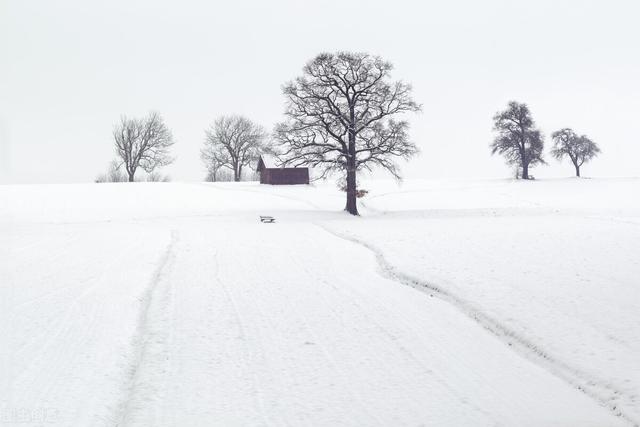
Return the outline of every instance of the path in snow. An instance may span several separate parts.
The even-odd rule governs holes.
[[[382,250],[361,238],[333,230],[323,225],[322,228],[336,236],[366,248],[375,255],[381,273],[392,280],[439,298],[456,307],[466,316],[472,319],[511,348],[574,387],[584,392],[600,404],[607,407],[614,413],[634,425],[638,424],[634,418],[635,414],[627,412],[627,404],[632,413],[636,397],[631,393],[624,393],[609,381],[596,377],[591,373],[582,370],[552,355],[538,343],[533,342],[527,337],[500,320],[489,315],[478,306],[454,293],[445,287],[411,275],[400,270],[386,259]],[[624,410],[620,406],[620,402],[625,406]]]

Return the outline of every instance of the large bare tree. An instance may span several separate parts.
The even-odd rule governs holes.
[[[172,163],[174,159],[169,155],[169,149],[174,143],[172,134],[158,112],[151,112],[143,119],[133,119],[122,116],[120,121],[115,127],[113,133],[117,155],[121,160],[121,164],[125,169],[129,182],[133,182],[138,167],[150,174],[158,168]]]
[[[234,175],[234,181],[241,181],[243,168],[256,161],[261,150],[266,150],[266,133],[261,126],[242,116],[220,116],[205,132],[205,139],[204,146],[201,151],[201,157],[209,174],[215,178],[218,172],[222,168],[230,169]]]
[[[490,146],[493,154],[498,153],[504,156],[508,164],[515,165],[521,169],[523,179],[529,179],[529,167],[539,163],[545,163],[542,157],[544,145],[542,133],[536,128],[529,109],[526,104],[510,101],[506,110],[496,113],[494,117],[494,129],[498,134]]]
[[[589,161],[600,153],[600,149],[597,144],[590,139],[585,135],[577,135],[571,128],[564,128],[553,133],[552,138],[554,142],[554,146],[550,153],[557,159],[561,160],[565,157],[569,157],[575,169],[576,176],[580,178],[580,168],[584,163]]]
[[[393,117],[402,113],[420,111],[420,106],[411,98],[411,85],[398,81],[390,81],[390,74],[393,68],[392,64],[370,54],[341,52],[335,54],[325,53],[319,55],[303,67],[303,75],[288,83],[282,88],[287,101],[285,113],[286,121],[277,125],[274,134],[278,153],[284,164],[295,166],[306,165],[320,169],[322,178],[335,170],[345,175],[347,200],[345,210],[357,216],[357,174],[359,170],[380,166],[399,179],[399,171],[394,159],[399,158],[410,158],[418,152],[417,147],[410,140],[408,134],[409,124],[403,120],[394,120]]]

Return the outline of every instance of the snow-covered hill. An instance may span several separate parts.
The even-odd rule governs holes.
[[[22,186],[0,186],[0,421],[6,425],[159,426],[265,425],[622,426],[640,423],[640,221],[640,180],[624,179],[527,181],[456,181],[366,182],[361,218],[352,218],[341,212],[344,196],[332,186],[270,187],[252,183],[204,184],[151,183]],[[276,224],[260,224],[258,215],[275,215]]]

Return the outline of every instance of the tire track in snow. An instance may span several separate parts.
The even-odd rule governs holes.
[[[13,399],[31,399],[37,401],[44,401],[57,384],[55,379],[50,375],[64,365],[63,361],[70,358],[75,362],[81,354],[74,347],[74,351],[69,352],[69,348],[62,352],[56,349],[59,342],[77,343],[72,337],[80,330],[92,331],[98,328],[98,319],[101,307],[92,310],[81,325],[75,321],[79,316],[89,297],[93,296],[95,292],[100,286],[100,279],[108,271],[119,263],[128,253],[129,248],[125,247],[123,252],[118,254],[110,261],[102,263],[101,271],[94,277],[87,278],[75,283],[70,284],[18,304],[12,307],[13,312],[8,318],[9,325],[19,320],[19,309],[67,290],[74,287],[79,291],[78,295],[61,307],[60,316],[50,321],[44,340],[27,341],[14,349],[12,357],[16,359],[29,358],[30,351],[25,348],[33,346],[34,342],[38,342],[38,352],[30,352],[36,356],[30,358],[30,365],[35,371],[30,370],[19,372],[13,381],[23,381],[23,377],[28,378],[32,379],[21,386],[22,391],[13,393]],[[56,260],[68,255],[63,250],[51,260]],[[43,368],[43,360],[56,361],[47,368]],[[71,239],[67,239],[66,242],[78,240],[77,235]],[[86,282],[93,282],[89,287],[84,287]],[[80,335],[85,336],[93,335],[88,332]],[[52,371],[51,367],[55,365],[56,369]]]
[[[417,357],[404,345],[397,340],[394,334],[389,331],[381,322],[377,321],[367,314],[358,300],[357,294],[349,292],[337,287],[330,283],[322,281],[323,285],[332,287],[338,295],[345,296],[345,301],[351,301],[351,305],[356,308],[363,317],[365,317],[370,324],[375,325],[376,330],[382,335],[389,339],[393,344],[393,350],[398,351],[404,359],[412,362],[419,367],[425,372],[438,384],[455,398],[460,406],[466,406],[481,414],[491,421],[493,426],[500,426],[499,422],[493,418],[491,413],[472,403],[467,401],[452,387],[440,376],[429,367],[424,361]],[[357,396],[358,401],[364,409],[371,413],[374,412],[365,407],[361,397]],[[336,311],[330,308],[332,317],[337,318]],[[327,299],[323,298],[327,306],[331,307]],[[380,419],[378,425],[385,425]],[[337,363],[332,359],[333,364],[337,367]],[[316,338],[314,341],[319,342]]]
[[[236,299],[227,283],[218,276],[219,268],[219,263],[218,254],[216,250],[213,258],[216,274],[215,280],[219,285],[232,310],[235,321],[235,326],[237,327],[242,350],[239,356],[240,368],[246,378],[248,378],[251,385],[252,395],[255,396],[256,402],[259,409],[259,415],[264,425],[270,425],[274,424],[269,418],[268,412],[265,405],[264,391],[260,384],[260,381],[255,371],[249,369],[251,357],[250,356],[251,350],[249,345],[247,344],[249,335],[246,328],[247,323],[242,314]]]
[[[167,309],[170,288],[166,288],[166,293],[158,295],[160,285],[175,257],[175,247],[178,241],[178,232],[174,228],[171,232],[171,239],[156,267],[149,284],[140,299],[141,304],[136,331],[132,340],[132,345],[134,349],[131,365],[127,373],[128,383],[125,387],[124,395],[117,407],[117,411],[113,419],[117,427],[127,425],[135,411],[141,409],[141,404],[148,404],[151,399],[149,395],[155,391],[152,384],[142,375],[145,364],[155,364],[164,362],[167,358],[160,357],[166,342],[157,334],[163,330],[153,323],[163,319],[152,318],[159,313],[151,313],[157,309],[162,311]],[[157,307],[159,299],[161,306]]]
[[[381,273],[385,277],[394,281],[439,298],[453,305],[463,313],[524,357],[581,391],[601,405],[609,409],[615,415],[623,419],[635,427],[640,427],[640,422],[628,414],[614,402],[621,397],[628,397],[605,381],[573,367],[554,357],[538,345],[508,327],[476,307],[472,303],[449,291],[435,284],[419,279],[400,271],[387,260],[381,250],[373,245],[352,235],[336,231],[322,224],[315,223],[319,228],[336,237],[364,247],[373,253]]]
[[[348,378],[346,368],[343,368],[332,352],[323,342],[319,335],[309,323],[307,319],[307,314],[301,312],[299,308],[287,301],[286,303],[290,311],[296,314],[297,319],[305,328],[308,332],[311,338],[311,342],[315,343],[326,361],[334,372],[337,372],[340,378]],[[363,413],[367,414],[371,417],[367,425],[374,425],[369,422],[374,421],[376,426],[384,426],[384,422],[370,407],[364,400],[357,388],[347,382],[346,389],[355,403],[362,409]],[[339,319],[333,304],[324,294],[318,293],[317,297],[321,299],[327,308],[327,315],[335,319]],[[296,257],[291,260],[305,272],[305,277],[315,277],[309,268]],[[322,284],[332,289],[337,293],[341,292],[337,286],[324,280],[320,279]]]

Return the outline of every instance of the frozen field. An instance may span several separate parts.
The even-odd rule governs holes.
[[[362,217],[352,218],[340,211],[344,196],[332,186],[269,187],[251,183],[200,184],[152,183],[20,186],[0,186],[0,424],[22,426],[302,426],[634,426],[640,419],[640,179],[569,179],[529,182],[499,181],[410,181],[399,187],[393,182],[367,182]],[[260,224],[258,215],[275,215],[276,224]]]

